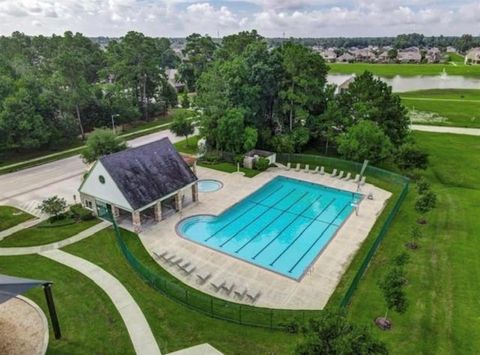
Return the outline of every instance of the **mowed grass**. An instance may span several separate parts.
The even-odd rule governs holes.
[[[0,247],[24,247],[47,244],[59,241],[75,235],[88,228],[100,222],[97,219],[88,221],[75,221],[68,218],[60,222],[52,224],[47,220],[31,228],[21,230],[11,235],[0,241]]]
[[[420,241],[420,249],[408,252],[412,259],[406,268],[408,283],[406,289],[410,306],[404,315],[390,314],[393,324],[392,331],[384,332],[374,327],[374,334],[387,343],[392,354],[476,354],[480,348],[480,319],[478,311],[480,304],[479,296],[480,290],[480,245],[479,240],[480,220],[478,216],[480,196],[480,175],[478,168],[480,161],[480,145],[478,137],[469,136],[415,132],[415,137],[419,145],[430,153],[430,166],[425,175],[432,184],[432,189],[438,194],[438,207],[427,216],[428,224],[422,227],[425,235]],[[414,211],[415,191],[413,187],[355,294],[348,309],[350,318],[357,323],[371,327],[374,318],[385,313],[385,305],[378,285],[393,257],[406,250],[404,245],[409,239],[410,231],[418,216]]]
[[[180,152],[183,153],[192,155],[196,155],[198,150],[198,142],[200,138],[200,136],[196,135],[197,136],[192,136],[187,139],[174,143],[175,148]]]
[[[444,125],[449,126],[472,127],[476,128],[480,127],[480,90],[466,89],[436,89],[432,90],[426,90],[407,92],[401,94],[402,101],[405,106],[411,110],[434,113],[439,116],[447,118],[447,121],[418,122],[423,124]]]
[[[361,74],[365,71],[369,71],[376,75],[383,77],[393,77],[397,75],[404,76],[419,76],[423,75],[430,76],[440,75],[444,71],[449,75],[459,75],[480,78],[480,66],[476,65],[459,65],[455,66],[451,64],[382,64],[360,63],[328,63],[329,68],[330,66],[329,74]]]
[[[49,322],[49,341],[47,354],[131,354],[135,353],[125,326],[118,312],[106,294],[92,281],[80,273],[60,264],[38,255],[22,256],[0,257],[0,274],[52,281],[54,300],[63,337],[59,340],[55,340],[42,287],[36,287],[23,294],[38,304],[43,310]]]
[[[9,206],[0,206],[0,231],[8,229],[33,218],[33,216],[16,208]]]
[[[146,284],[135,272],[121,253],[116,242],[113,229],[106,229],[93,236],[78,243],[68,246],[63,250],[84,258],[98,265],[116,277],[127,289],[141,308],[161,348],[162,353],[167,353],[188,347],[207,342],[226,354],[289,354],[293,352],[299,337],[284,332],[245,326],[214,319],[194,311],[167,298]],[[129,247],[135,255],[144,264],[152,268],[159,268],[151,258],[135,235],[122,230],[126,234]]]

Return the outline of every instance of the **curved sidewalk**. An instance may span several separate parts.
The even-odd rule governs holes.
[[[6,247],[0,248],[0,256],[9,256],[20,255],[35,254],[61,248],[79,241],[88,237],[110,226],[111,222],[103,221],[73,236],[60,241],[48,244],[36,246],[26,247]]]
[[[436,133],[445,133],[458,134],[465,135],[480,136],[480,128],[467,128],[457,127],[441,126],[421,125],[413,124],[409,127],[413,130]]]
[[[143,355],[161,355],[160,350],[154,337],[149,325],[140,308],[124,286],[113,276],[98,266],[86,260],[60,250],[50,250],[39,254],[43,256],[67,266],[85,275],[97,284],[110,298],[120,314],[124,322],[134,347],[136,353]]]

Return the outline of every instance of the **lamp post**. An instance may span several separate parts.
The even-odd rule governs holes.
[[[111,115],[112,129],[114,133],[116,133],[115,122],[114,118],[117,117],[121,116],[118,114],[113,114]]]

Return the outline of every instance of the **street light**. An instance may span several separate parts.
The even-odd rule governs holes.
[[[114,133],[116,133],[115,124],[114,118],[117,117],[121,116],[118,114],[112,114],[111,117],[112,125],[112,129]]]

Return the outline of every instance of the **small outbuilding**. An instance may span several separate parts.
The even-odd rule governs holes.
[[[142,224],[152,221],[157,222],[169,215],[181,210],[184,205],[198,201],[198,179],[195,173],[195,162],[185,158],[180,155],[167,137],[154,142],[108,155],[102,157],[96,162],[79,188],[80,198],[84,207],[91,210],[98,216],[102,216],[105,211],[109,211],[118,223],[124,223],[127,227],[131,223],[135,231],[140,231]]]

